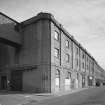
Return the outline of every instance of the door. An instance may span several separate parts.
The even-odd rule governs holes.
[[[1,89],[3,90],[7,89],[7,76],[1,76]]]
[[[82,76],[82,88],[86,87],[85,86],[85,76]]]
[[[58,70],[56,70],[55,79],[55,90],[56,92],[59,91],[60,87],[60,71]]]
[[[10,84],[11,90],[16,91],[21,91],[22,89],[22,71],[17,71],[19,70],[15,71],[12,71],[11,74],[11,81],[10,83],[11,85]]]
[[[75,82],[75,88],[78,88],[79,83],[78,85],[78,79],[76,77]]]

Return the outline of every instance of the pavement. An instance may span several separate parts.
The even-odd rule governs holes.
[[[89,88],[80,88],[82,89],[77,89],[65,92],[59,93],[60,92],[54,93],[41,93],[37,94],[33,93],[22,93],[10,91],[0,91],[0,105],[26,105],[27,104],[28,105],[30,103],[39,103],[43,101],[44,100],[52,99],[60,96],[64,96],[65,95],[74,93],[82,91],[87,89]]]

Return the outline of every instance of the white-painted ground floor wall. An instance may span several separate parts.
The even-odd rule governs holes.
[[[85,74],[81,74],[83,73],[77,71],[69,70],[59,67],[52,65],[51,68],[51,92],[60,92],[69,91],[74,89],[83,88],[94,86],[95,82],[94,84],[95,80],[94,82],[94,77],[92,77],[92,80],[90,80],[88,79],[89,75]]]

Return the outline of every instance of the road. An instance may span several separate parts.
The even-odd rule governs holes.
[[[105,105],[105,87],[99,87],[95,88],[92,88],[88,89],[75,93],[71,94],[58,97],[55,97],[51,99],[47,99],[39,102],[33,102],[35,101],[25,104],[26,105]]]

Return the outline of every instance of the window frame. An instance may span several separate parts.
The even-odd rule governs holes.
[[[67,54],[66,52],[65,56],[65,60],[68,64],[70,61],[70,54]]]
[[[54,57],[58,58],[59,60],[59,49],[58,48],[54,48]]]
[[[59,78],[60,80],[60,70],[58,69],[57,68],[55,74],[56,78]]]
[[[57,42],[58,40],[59,42],[60,36],[59,32],[55,30],[54,33],[54,38]]]
[[[83,61],[82,63],[82,69],[86,68],[85,67],[85,65]]]
[[[87,56],[87,63],[89,61]]]
[[[77,58],[76,60],[76,64],[77,68],[79,66],[79,62]]]
[[[67,72],[65,79],[71,79],[71,72]]]
[[[70,44],[69,46],[70,42],[71,41],[67,40],[65,42],[66,49],[67,47],[69,50]]]
[[[89,67],[87,63],[87,71]]]
[[[85,57],[84,51],[82,54],[82,59],[86,58]]]
[[[79,49],[76,45],[76,55],[79,55]]]

